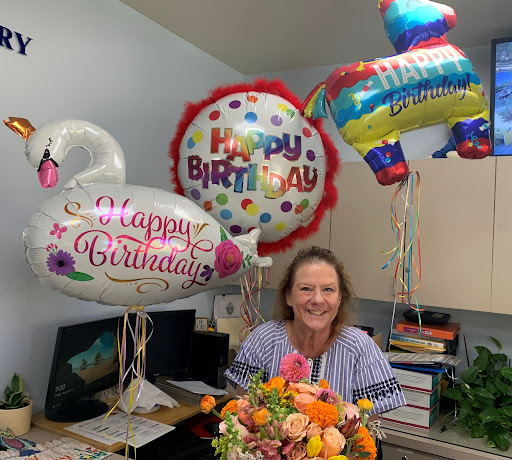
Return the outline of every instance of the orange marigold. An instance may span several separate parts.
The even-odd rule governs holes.
[[[318,386],[323,389],[329,389],[329,383],[324,379],[320,379]]]
[[[353,450],[357,452],[367,452],[370,454],[367,458],[367,460],[375,460],[376,458],[377,451],[375,443],[368,430],[364,427],[360,426],[358,430],[357,435],[361,436],[354,444]]]
[[[220,415],[224,420],[226,412],[230,412],[231,414],[235,414],[237,413],[238,405],[236,401],[237,400],[232,400],[228,402],[223,408]]]
[[[322,429],[326,428],[328,426],[334,426],[338,421],[338,412],[335,406],[319,400],[311,403],[307,406],[306,410],[306,414],[309,418],[311,422],[318,424]]]

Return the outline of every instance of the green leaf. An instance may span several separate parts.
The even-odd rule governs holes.
[[[508,392],[510,388],[511,387],[507,384],[498,379],[499,380],[495,380],[495,384],[497,389],[504,395],[508,394]]]
[[[508,356],[505,354],[501,353],[499,354],[495,354],[494,357],[496,361],[496,362],[501,363],[507,363],[508,361]]]
[[[456,388],[447,388],[445,391],[444,396],[450,399],[456,400],[459,401],[463,401],[464,399],[462,393]]]
[[[359,452],[358,455],[361,458],[365,458],[369,456],[370,456],[370,452],[362,451],[363,452]]]
[[[512,367],[506,366],[508,367],[503,367],[500,372],[504,377],[510,381],[512,381]]]
[[[81,272],[73,271],[67,275],[67,277],[76,281],[90,281],[94,279],[95,278],[87,274]]]
[[[492,353],[485,347],[474,347],[480,349],[478,357],[476,358],[474,362],[474,366],[478,366],[481,371],[485,371],[488,367],[491,360]]]
[[[479,370],[480,370],[478,366],[473,366],[468,368],[461,373],[461,378],[464,382],[469,384],[473,382],[478,374]]]
[[[486,389],[482,387],[476,387],[474,391],[475,394],[482,397],[486,399],[495,399],[495,397]]]
[[[497,446],[501,449],[507,450],[509,446],[509,435],[508,430],[500,426],[499,426],[488,433],[488,441],[490,440]]]
[[[468,402],[464,401],[462,401],[460,405],[460,410],[459,417],[462,419],[467,418],[465,417],[471,416],[473,415],[472,408],[472,407]]]
[[[505,406],[507,407],[502,407],[499,409],[502,414],[504,414],[509,417],[512,418],[512,406]]]
[[[482,415],[482,423],[487,424],[485,423],[494,422],[500,422],[501,417],[498,409],[494,407],[488,407],[483,410]]]
[[[483,428],[478,424],[474,424],[471,428],[471,437],[474,438],[480,438],[484,436],[485,436],[485,432]]]
[[[11,391],[16,392],[21,392],[23,389],[23,382],[22,378],[15,373],[11,381]]]
[[[220,227],[221,241],[222,242],[226,240],[227,240],[227,236],[226,233],[222,227]]]
[[[491,338],[497,347],[499,352],[500,350],[501,352],[502,347],[501,343],[495,338],[491,336],[490,338]]]

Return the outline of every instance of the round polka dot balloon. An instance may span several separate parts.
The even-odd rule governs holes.
[[[208,99],[188,106],[171,144],[171,156],[175,162],[171,169],[176,189],[209,213],[234,236],[247,233],[254,228],[261,228],[261,235],[258,250],[261,255],[291,246],[297,237],[305,237],[318,227],[318,223],[326,209],[335,206],[337,196],[332,182],[339,165],[337,152],[319,126],[303,117],[294,96],[279,82],[258,81],[253,84],[225,86],[213,91]],[[325,192],[326,183],[334,189],[333,197],[327,198]]]

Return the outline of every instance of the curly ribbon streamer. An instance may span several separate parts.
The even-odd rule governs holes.
[[[421,271],[420,226],[420,174],[416,171],[412,171],[406,180],[399,183],[391,200],[390,213],[391,227],[396,239],[396,247],[384,254],[393,254],[390,259],[381,269],[387,268],[396,257],[396,262],[394,278],[395,303],[397,298],[418,313],[419,328],[421,334],[421,319],[420,312],[425,310],[420,307],[415,293],[421,282]],[[397,210],[397,200],[400,195],[404,203],[402,218],[399,218]],[[417,278],[417,284],[411,288],[412,279],[411,274],[413,269]],[[415,246],[417,254],[417,262],[413,252]],[[409,228],[409,234],[407,238],[407,228]],[[415,175],[417,179],[413,180]]]
[[[143,306],[131,306],[125,312],[123,322],[122,335],[120,338],[119,329],[117,338],[120,370],[119,373],[119,399],[107,413],[104,420],[116,409],[120,402],[126,382],[129,382],[129,402],[127,410],[128,414],[127,421],[127,427],[125,445],[125,458],[128,458],[128,439],[132,438],[135,454],[136,452],[136,446],[135,437],[131,423],[130,415],[133,407],[135,407],[143,388],[143,381],[145,377],[146,363],[146,346],[153,333],[153,322],[145,310]],[[132,361],[128,366],[126,362],[127,356],[127,342],[130,338],[132,342],[134,351]],[[130,314],[136,314],[134,327],[130,324],[129,317]],[[147,324],[148,320],[151,325],[151,332],[147,336]]]
[[[265,321],[261,315],[260,308],[260,304],[261,290],[268,284],[270,273],[269,268],[257,267],[245,274],[240,280],[241,289],[243,297],[243,301],[240,308],[241,316],[246,324],[239,334],[239,342],[242,342],[249,334],[252,330]]]

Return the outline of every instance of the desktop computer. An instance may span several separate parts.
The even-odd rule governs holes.
[[[217,388],[225,388],[227,385],[227,381],[224,375],[228,365],[229,338],[229,334],[214,332],[201,332],[195,331],[193,335],[192,344],[192,353],[190,377],[195,380],[200,380],[207,384]]]

